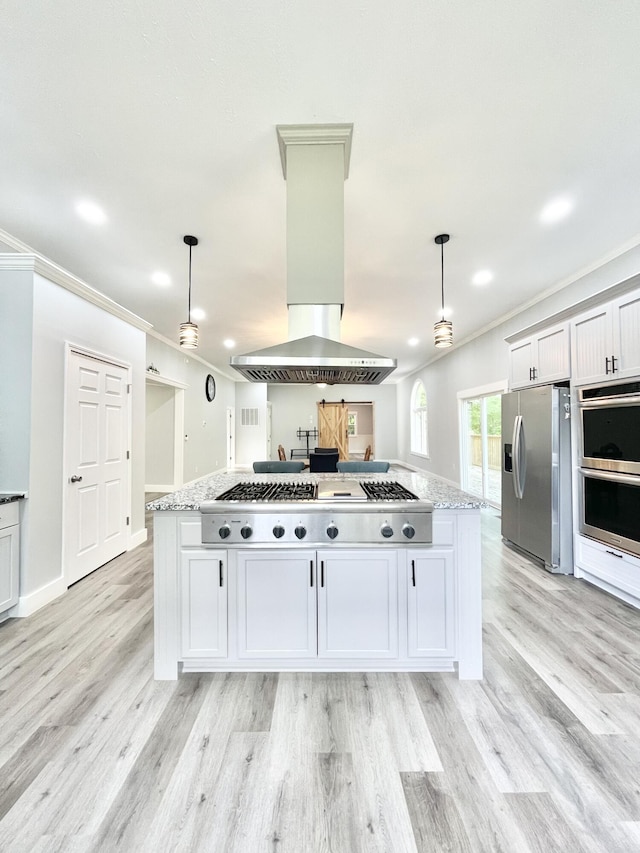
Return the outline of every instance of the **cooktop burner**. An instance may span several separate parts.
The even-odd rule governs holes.
[[[217,497],[217,501],[266,502],[273,501],[310,501],[318,499],[318,484],[307,482],[294,482],[289,481],[280,483],[256,482],[243,482],[237,484]],[[358,485],[365,491],[367,501],[397,501],[418,500],[417,496],[395,481],[369,481],[361,480]],[[336,495],[336,499],[340,499],[340,495]]]
[[[245,482],[237,484],[216,498],[216,500],[259,501],[295,501],[314,500],[316,493],[315,484],[308,482],[289,482],[277,483]]]

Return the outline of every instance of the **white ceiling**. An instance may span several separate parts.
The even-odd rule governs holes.
[[[177,341],[177,325],[186,319],[188,250],[182,236],[193,233],[201,242],[193,251],[193,305],[204,308],[199,355],[231,375],[222,339],[232,337],[238,354],[286,341],[285,184],[282,174],[275,125],[354,122],[350,175],[345,184],[345,302],[342,341],[399,359],[393,382],[434,356],[432,325],[438,318],[440,295],[440,249],[432,240],[441,231],[452,235],[445,249],[446,300],[458,342],[544,292],[640,242],[640,4],[635,0],[407,0],[401,2],[320,0],[143,0],[89,4],[80,0],[4,0],[0,62],[0,227],[153,324],[160,334]],[[542,207],[556,197],[569,197],[575,206],[572,214],[556,226],[543,226],[538,219]],[[103,207],[109,220],[103,226],[87,225],[74,212],[78,199],[90,199]],[[481,268],[494,271],[493,283],[479,287],[470,280]],[[171,275],[172,286],[159,288],[149,278],[158,269]]]

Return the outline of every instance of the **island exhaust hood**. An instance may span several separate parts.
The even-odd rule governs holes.
[[[353,124],[277,126],[277,131],[283,174],[287,183],[287,293],[289,340],[285,343],[230,358],[230,365],[252,382],[312,384],[378,384],[397,367],[396,360],[340,343],[340,320],[344,303],[344,181],[348,176]]]

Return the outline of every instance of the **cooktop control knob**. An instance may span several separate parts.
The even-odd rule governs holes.
[[[391,538],[393,535],[393,530],[389,524],[384,524],[381,529],[381,533],[383,537],[387,538]]]
[[[306,535],[307,531],[305,527],[302,525],[297,525],[294,530],[295,534],[298,539],[303,539]]]
[[[334,524],[330,524],[327,528],[326,532],[329,538],[333,540],[338,536],[338,527]]]
[[[219,535],[221,539],[225,539],[229,537],[231,532],[230,526],[225,523],[219,529]]]
[[[253,531],[252,530],[251,526],[247,524],[246,524],[241,527],[241,528],[240,532],[243,539],[249,539],[251,536]]]
[[[402,532],[406,538],[411,539],[415,536],[415,528],[409,523],[405,523],[402,528]]]
[[[275,525],[272,532],[275,537],[279,539],[280,538],[284,535],[285,531],[284,527],[281,525]]]

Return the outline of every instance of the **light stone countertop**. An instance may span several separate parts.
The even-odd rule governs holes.
[[[431,501],[436,509],[477,509],[487,505],[482,499],[468,494],[429,474],[415,472],[407,470],[392,470],[385,474],[349,473],[338,474],[334,473],[313,474],[305,471],[299,474],[258,474],[251,472],[233,472],[213,474],[167,495],[150,502],[146,506],[147,510],[156,511],[197,511],[203,501],[213,499],[237,483],[250,481],[254,482],[280,480],[315,482],[325,479],[338,480],[383,480],[399,482],[421,499]]]

